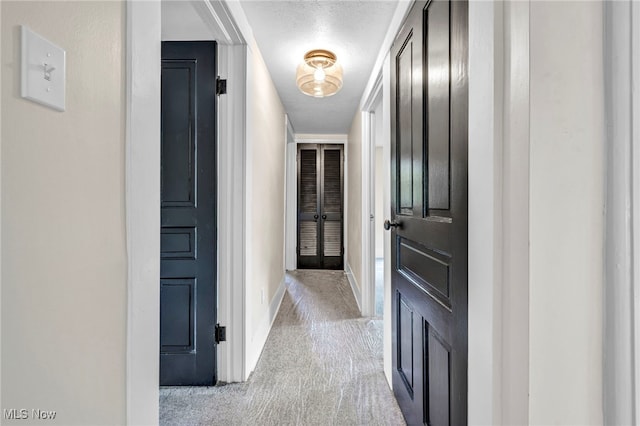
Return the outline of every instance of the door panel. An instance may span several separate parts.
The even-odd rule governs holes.
[[[339,145],[319,145],[321,156],[321,191],[320,220],[322,232],[322,251],[321,268],[328,269],[343,269],[343,147]]]
[[[216,98],[213,89],[216,78],[216,46],[214,42],[162,42],[161,104],[162,124],[161,157],[161,203],[160,358],[160,385],[212,385],[216,382],[214,329],[216,322],[216,142]]]
[[[297,248],[298,256],[297,263],[299,268],[319,268],[321,263],[320,246],[320,238],[321,232],[319,228],[320,206],[321,191],[320,186],[320,157],[318,149],[314,146],[298,146],[298,237]]]
[[[399,225],[392,229],[392,286],[394,298],[392,320],[392,345],[394,393],[409,424],[450,425],[463,425],[467,423],[467,119],[467,3],[462,1],[433,0],[416,2],[392,48],[391,104],[392,128],[392,221]]]
[[[323,269],[343,269],[343,156],[342,145],[330,145],[300,144],[298,150],[298,268]]]
[[[427,66],[427,82],[426,86],[428,122],[426,144],[428,148],[427,158],[428,206],[429,210],[449,210],[449,181],[450,177],[449,144],[450,139],[449,130],[450,125],[449,108],[450,102],[449,87],[450,79],[449,70],[450,54],[449,47],[450,43],[449,30],[449,3],[442,1],[436,1],[431,3],[426,11],[426,25],[427,33],[425,47],[425,51]]]

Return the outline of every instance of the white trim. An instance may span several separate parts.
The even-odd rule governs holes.
[[[473,2],[469,3],[469,74],[468,205],[468,416],[469,424],[501,424],[501,380],[502,366],[501,361],[502,279],[501,275],[502,255],[502,192],[502,173],[503,73],[503,4],[499,2]]]
[[[292,128],[290,122],[287,128],[293,135],[293,143],[288,143],[286,162],[287,177],[286,196],[288,200],[292,200],[292,202],[288,203],[286,213],[287,217],[286,228],[287,232],[286,265],[286,270],[293,270],[297,269],[297,255],[296,251],[297,239],[297,144],[340,144],[344,145],[343,153],[344,157],[344,164],[343,200],[345,207],[343,214],[343,246],[344,248],[343,259],[346,271],[347,248],[347,221],[346,204],[348,187],[347,174],[347,160],[348,135],[342,134],[295,134]]]
[[[282,268],[286,275],[288,258],[287,257],[290,249],[290,240],[289,242],[290,235],[288,227],[288,207],[291,201],[288,197],[288,181],[290,172],[288,168],[288,153],[289,149],[288,147],[289,137],[293,138],[293,132],[290,132],[291,126],[288,115],[285,111],[283,123],[284,127],[283,155],[284,163],[284,180],[282,189],[284,194],[283,205],[284,216],[283,220],[284,242],[282,249]]]
[[[362,316],[375,316],[375,249],[374,245],[375,239],[375,221],[371,220],[371,216],[375,214],[372,192],[374,187],[375,139],[379,135],[375,135],[375,124],[374,109],[382,94],[382,71],[381,69],[369,94],[365,101],[362,114],[362,144],[361,148],[362,156],[362,231],[362,260],[363,281],[362,294]],[[390,141],[383,141],[384,144]]]
[[[633,242],[631,254],[633,261],[633,282],[634,308],[633,324],[634,330],[634,381],[635,399],[634,404],[635,424],[640,423],[640,294],[640,41],[640,6],[632,1],[631,19],[632,23],[632,33],[631,37],[632,43],[632,74],[631,78],[632,88],[632,121],[633,125],[632,142],[632,181],[631,185],[632,203],[632,218]]]
[[[522,373],[529,371],[529,189],[529,154],[530,122],[529,93],[529,2],[504,2],[504,56],[503,66],[504,78],[498,77],[504,86],[502,126],[503,130],[502,193],[502,219],[496,227],[502,228],[502,259],[498,258],[501,264],[502,279],[505,284],[502,288],[502,317],[496,319],[501,330],[501,381],[502,397],[495,409],[499,410],[502,424],[527,424],[529,420],[529,374]]]
[[[221,1],[211,0],[189,0],[198,14],[199,14],[206,26],[215,34],[222,33],[225,40],[216,40],[219,44],[236,45],[245,43],[242,36],[235,26],[232,18],[230,15],[225,3]]]
[[[245,260],[244,265],[245,281],[243,285],[245,289],[243,300],[244,312],[244,346],[245,344],[243,381],[247,380],[253,369],[252,361],[254,353],[253,343],[253,334],[257,333],[259,329],[253,331],[253,322],[248,308],[246,307],[250,306],[250,295],[247,290],[246,277],[253,277],[253,265],[255,262],[249,254],[252,249],[253,223],[251,220],[251,213],[254,207],[254,201],[250,194],[253,194],[253,167],[245,167],[245,183],[242,195],[245,207],[242,213],[244,228],[243,240],[244,242],[244,252]],[[253,164],[253,158],[255,151],[252,147],[254,143],[254,134],[257,129],[247,124],[253,122],[253,109],[247,105],[245,111],[246,116],[245,137],[245,145],[244,162],[245,166]],[[245,92],[248,98],[251,91],[251,83],[255,77],[255,68],[252,64],[253,59],[251,55],[256,54],[251,51],[248,45],[247,54],[247,62],[245,86]]]
[[[359,310],[362,312],[362,295],[359,286],[357,282],[350,266],[345,259],[345,274],[348,280]]]
[[[633,1],[605,2],[605,65],[607,140],[605,231],[604,306],[604,375],[603,379],[604,395],[603,407],[605,424],[638,424],[640,412],[640,378],[638,357],[639,333],[639,307],[638,300],[640,266],[638,258],[638,241],[640,221],[638,216],[640,183],[638,176],[640,172],[638,147],[640,123],[640,103],[638,92],[640,56],[636,45],[640,32],[640,9]]]
[[[383,212],[390,215],[391,209],[391,147],[390,143],[391,139],[391,90],[390,86],[391,82],[391,63],[390,56],[388,53],[383,63],[382,76],[382,93],[383,99],[382,103],[383,163]],[[387,320],[383,321],[383,357],[384,371],[388,382],[392,387],[392,344],[391,340],[392,328],[391,324],[392,306],[393,297],[391,289],[391,232],[384,232],[384,295],[383,318]]]
[[[286,290],[286,273],[270,303],[268,311],[266,311],[256,331],[251,339],[252,344],[248,347],[247,364],[247,372],[250,372],[254,370],[261,354],[281,304]]]
[[[344,168],[343,177],[343,257],[344,271],[347,273],[349,248],[348,241],[348,232],[347,232],[349,224],[348,217],[348,205],[347,201],[349,198],[349,187],[348,166],[349,142],[344,143],[343,154],[343,162]]]
[[[160,2],[142,2],[130,0],[126,2],[126,23],[127,27],[126,54],[126,181],[126,234],[128,267],[127,278],[128,300],[127,315],[126,420],[129,425],[157,424],[159,412],[159,270],[160,234],[160,115],[161,11]]]
[[[128,273],[127,360],[126,384],[127,404],[127,424],[158,424],[159,271],[160,183],[160,111],[161,9],[160,2],[142,2],[130,0],[126,2],[127,20],[127,77],[126,81],[127,107],[126,140],[126,212]],[[221,49],[221,57],[230,75],[240,77],[228,81],[228,96],[220,104],[219,152],[220,166],[218,170],[219,196],[224,196],[226,187],[228,198],[218,204],[228,207],[219,210],[219,225],[226,223],[232,225],[219,228],[232,230],[233,236],[222,231],[219,235],[219,271],[218,288],[220,300],[233,307],[219,309],[219,320],[227,321],[229,342],[219,346],[219,379],[227,381],[241,381],[244,374],[244,250],[243,246],[244,224],[243,206],[244,164],[245,92],[246,47],[242,46],[229,46]],[[232,35],[235,30],[227,27],[227,33]],[[235,185],[231,191],[230,181]]]
[[[223,4],[225,8],[225,13],[228,13],[230,25],[233,25],[235,31],[241,40],[244,40],[244,42],[250,50],[257,46],[253,33],[239,0],[209,0],[212,4],[219,3]]]
[[[371,213],[371,195],[370,191],[372,166],[371,161],[371,146],[373,139],[373,121],[372,112],[368,111],[361,111],[361,133],[362,137],[361,146],[361,257],[362,272],[361,293],[361,314],[364,316],[373,316],[375,313],[375,275],[372,274],[374,265],[371,258],[372,254]]]
[[[219,61],[219,76],[227,78],[227,95],[219,96],[218,111],[218,308],[218,321],[227,327],[227,342],[218,345],[218,380],[224,382],[234,382],[243,381],[245,376],[244,359],[245,310],[244,297],[245,287],[244,202],[245,180],[245,128],[246,124],[245,109],[246,87],[245,82],[247,49],[245,45],[219,45],[218,57]]]
[[[1,156],[2,148],[2,118],[1,107],[0,110],[0,323],[1,325],[2,311],[2,242],[2,198],[1,194],[2,182],[1,175],[2,177],[2,154]],[[0,46],[2,42],[2,15],[1,10],[2,8],[0,4]],[[0,103],[2,98],[2,67],[0,67]],[[2,401],[2,392],[1,388],[2,378],[2,369],[0,365],[0,401]],[[0,336],[0,355],[2,352],[2,340]]]
[[[344,134],[295,134],[295,143],[324,144],[346,144],[348,139],[348,135]]]
[[[362,228],[362,240],[361,244],[362,250],[362,269],[363,273],[362,292],[362,316],[375,316],[375,249],[374,245],[375,239],[375,218],[374,197],[372,193],[374,186],[375,138],[381,135],[375,135],[375,124],[374,109],[382,94],[382,73],[380,73],[369,99],[365,104],[365,109],[362,113],[362,144],[361,148],[362,156],[362,214],[361,218]]]
[[[287,126],[286,133],[287,137],[286,150],[286,237],[285,260],[285,270],[293,270],[297,269],[297,258],[296,254],[297,236],[297,166],[296,162],[297,152],[295,140],[295,133],[287,117]]]

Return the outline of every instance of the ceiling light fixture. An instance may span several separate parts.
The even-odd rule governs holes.
[[[336,61],[336,55],[328,50],[316,49],[306,53],[304,57],[304,62],[299,65],[297,70],[296,81],[297,85],[302,92],[307,95],[320,98],[330,96],[336,93],[341,89],[343,72],[342,67]]]

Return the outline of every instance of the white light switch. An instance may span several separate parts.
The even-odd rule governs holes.
[[[25,26],[21,26],[22,62],[21,67],[21,96],[60,111],[65,111],[65,58],[66,52],[61,48],[35,33]]]

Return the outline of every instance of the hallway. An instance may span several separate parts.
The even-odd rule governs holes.
[[[162,388],[160,392],[160,425],[260,424],[342,424],[393,425],[404,424],[403,417],[383,374],[382,339],[382,319],[361,318],[346,277],[342,271],[323,271],[299,270],[287,274],[285,295],[256,369],[247,382],[207,388],[177,387]]]

